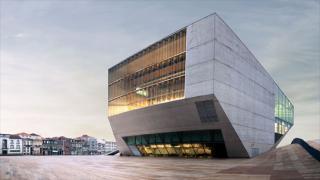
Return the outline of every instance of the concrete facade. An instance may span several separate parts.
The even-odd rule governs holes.
[[[275,95],[274,90],[276,85],[271,77],[254,56],[224,21],[216,14],[212,14],[186,27],[186,51],[185,74],[185,98],[183,99],[134,110],[108,117],[115,136],[119,150],[125,155],[132,155],[132,153],[124,141],[122,137],[144,134],[150,134],[166,132],[213,129],[221,129],[224,139],[228,157],[252,157],[267,151],[274,145],[275,99]],[[205,100],[213,100],[218,117],[217,121],[204,123],[200,121],[195,102]]]
[[[267,151],[274,143],[274,91],[275,83],[271,77],[237,36],[224,22],[218,15],[213,14],[192,24],[187,27],[187,47],[185,96],[187,98],[210,94],[214,94],[246,149],[250,157],[254,156],[253,152],[258,150],[261,153]]]
[[[164,132],[169,132],[214,129],[221,129],[225,140],[227,152],[229,157],[248,157],[248,155],[227,118],[218,102],[213,95],[207,95],[170,102],[150,107],[140,109],[120,114],[115,116],[109,117],[119,150],[125,155],[131,155],[131,152],[122,137],[144,134],[152,134]],[[214,101],[219,121],[210,123],[202,123],[199,117],[195,104],[196,101],[210,100]]]

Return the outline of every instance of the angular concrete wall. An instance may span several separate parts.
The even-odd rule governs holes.
[[[215,16],[215,46],[214,93],[228,117],[233,126],[250,155],[253,156],[266,151],[270,149],[274,143],[274,109],[275,105],[274,88],[274,82],[271,77],[241,41],[223,21],[220,17]]]
[[[193,97],[202,95],[213,94],[213,83],[214,61],[214,16],[208,16],[194,23],[187,27],[186,43],[186,59],[185,82],[185,98]]]
[[[236,133],[221,107],[219,103],[212,94],[206,96],[202,96],[169,102],[135,110],[116,115],[109,118],[117,143],[119,149],[123,155],[132,155],[132,153],[124,141],[122,137],[147,134],[153,134],[167,132],[189,131],[202,130],[207,130],[220,129],[224,139],[228,157],[249,157],[245,149]],[[202,122],[199,117],[195,103],[196,101],[213,100],[217,115],[217,121],[209,122]]]
[[[187,45],[186,70],[185,97],[188,98],[210,94],[214,94],[225,113],[246,149],[249,155],[253,156],[266,151],[274,144],[274,82],[271,77],[242,42],[228,26],[223,21],[219,16],[213,14],[194,23],[187,27]]]
[[[123,154],[132,155],[131,151],[123,140],[123,137],[136,135],[195,130],[217,129],[221,129],[223,135],[228,156],[231,157],[252,157],[270,149],[274,143],[274,95],[275,83],[266,71],[247,48],[235,34],[223,21],[219,16],[213,14],[187,26],[187,41],[185,81],[185,99],[170,102],[134,110],[109,117],[110,123],[114,133],[119,149]],[[195,101],[201,101],[204,100],[213,100],[215,105],[218,118],[218,122],[201,122],[195,105]]]

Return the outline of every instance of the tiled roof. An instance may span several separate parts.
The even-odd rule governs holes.
[[[36,136],[40,136],[40,135],[33,133],[32,133],[29,135]]]
[[[21,137],[17,135],[10,135],[10,137],[8,138],[13,139],[21,139]]]
[[[24,136],[29,136],[29,134],[24,132],[20,132],[22,133],[18,133],[17,135]]]

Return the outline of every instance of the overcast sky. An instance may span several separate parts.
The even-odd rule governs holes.
[[[160,2],[138,1],[104,1],[100,0],[92,1],[49,1],[13,1],[1,0],[0,24],[1,76],[0,88],[1,92],[0,133],[32,132],[47,136],[55,136],[62,135],[70,137],[74,137],[85,134],[112,140],[113,136],[106,114],[107,106],[107,69],[132,54],[152,43],[206,15],[217,12],[236,33],[264,66],[295,105],[295,125],[286,138],[286,142],[291,141],[293,137],[301,137],[307,139],[320,138],[320,28],[320,8],[319,1],[247,1],[164,1]]]

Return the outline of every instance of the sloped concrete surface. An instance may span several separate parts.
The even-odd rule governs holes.
[[[194,159],[172,158],[157,158],[105,156],[4,156],[0,157],[0,179],[79,179],[174,179],[238,179],[236,180],[247,179],[320,179],[320,163],[314,159],[299,145],[295,144],[272,150],[252,159]]]

